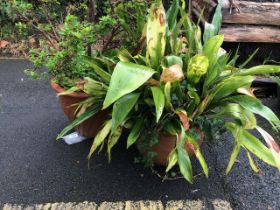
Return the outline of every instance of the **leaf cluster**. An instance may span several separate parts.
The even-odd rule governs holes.
[[[176,137],[176,145],[169,155],[166,172],[170,171],[177,163],[182,174],[188,182],[192,183],[192,166],[189,155],[185,148],[186,144],[190,145],[206,176],[209,175],[207,163],[200,149],[200,141],[203,135],[209,143],[216,139],[218,133],[226,129],[231,132],[235,140],[234,146],[226,172],[228,173],[232,167],[241,148],[245,149],[250,165],[254,171],[259,171],[252,155],[275,167],[280,170],[280,149],[271,135],[260,127],[257,123],[255,115],[259,115],[267,120],[275,130],[280,130],[280,120],[273,112],[254,96],[251,85],[256,75],[280,72],[280,67],[275,65],[263,65],[247,68],[246,65],[252,57],[238,67],[234,66],[238,55],[230,55],[222,49],[224,36],[217,34],[221,21],[221,4],[218,5],[210,28],[206,28],[203,35],[199,26],[190,20],[189,14],[185,12],[185,1],[174,0],[166,12],[161,1],[157,0],[151,7],[140,39],[141,43],[136,51],[120,48],[114,56],[96,56],[88,59],[85,63],[90,65],[97,76],[95,79],[86,79],[85,85],[80,89],[91,95],[87,102],[82,103],[79,109],[78,118],[63,130],[60,137],[82,122],[102,109],[111,110],[108,119],[94,140],[89,155],[89,159],[97,149],[101,150],[107,143],[107,150],[109,161],[111,160],[111,150],[120,138],[123,131],[128,128],[127,149],[135,144],[152,159],[153,155],[152,151],[153,145],[157,144],[160,134],[172,135]],[[254,128],[261,134],[267,145],[250,133]]]

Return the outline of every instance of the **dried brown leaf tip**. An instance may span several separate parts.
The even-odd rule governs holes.
[[[254,94],[255,89],[246,87],[241,87],[243,88],[240,88],[236,91],[239,93],[250,96],[255,98],[256,96]]]
[[[259,127],[257,127],[257,129],[263,137],[274,158],[277,167],[280,171],[280,148],[272,136],[267,132],[261,128]]]
[[[161,76],[160,80],[163,82],[169,82],[182,81],[184,78],[184,73],[183,73],[181,65],[177,64],[173,65],[168,68],[165,68],[162,73]]]
[[[189,119],[187,113],[183,110],[178,110],[180,111],[176,111],[176,115],[177,114],[179,118],[182,123],[185,130],[188,131],[190,127]]]

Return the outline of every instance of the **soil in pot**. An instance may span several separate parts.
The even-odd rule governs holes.
[[[76,127],[76,131],[82,136],[89,138],[91,138],[95,136],[98,132],[105,121],[108,115],[108,110],[104,110],[99,112],[92,117],[82,123],[78,126]],[[77,108],[77,106],[78,105],[74,106],[72,105],[77,104],[85,100],[90,96],[85,93],[81,92],[79,93],[77,92],[66,95],[60,96],[59,95],[59,99],[62,110],[71,122],[75,119],[75,112]],[[53,81],[51,81],[51,86],[56,93],[60,93],[65,92],[65,89],[64,89]]]

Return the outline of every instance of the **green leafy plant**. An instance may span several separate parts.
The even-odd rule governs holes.
[[[209,34],[206,29],[204,37],[208,37],[202,43],[202,36],[200,28],[189,19],[189,15],[185,11],[185,2],[180,6],[179,1],[174,0],[166,13],[161,1],[157,0],[151,7],[144,35],[146,43],[136,56],[124,49],[120,50],[118,54],[119,61],[110,72],[110,81],[108,82],[109,76],[103,77],[106,88],[102,93],[103,105],[98,104],[99,108],[112,110],[108,120],[95,138],[89,154],[89,159],[98,148],[102,149],[106,143],[109,160],[111,159],[111,150],[118,141],[124,129],[129,129],[129,134],[127,140],[127,149],[136,143],[150,164],[155,154],[152,147],[157,144],[161,133],[176,136],[176,145],[169,155],[166,172],[170,171],[177,163],[181,173],[188,182],[193,183],[192,166],[189,154],[185,148],[186,142],[190,145],[206,176],[208,177],[208,167],[200,149],[201,136],[205,136],[205,140],[211,142],[215,139],[217,133],[226,129],[232,133],[235,139],[234,148],[226,172],[229,173],[241,148],[246,150],[249,162],[254,172],[259,170],[254,162],[253,155],[270,165],[280,169],[280,149],[270,134],[257,125],[255,115],[259,115],[267,120],[275,130],[280,130],[280,122],[277,116],[259,100],[255,97],[250,87],[256,75],[280,72],[280,67],[272,65],[262,65],[245,69],[243,64],[241,69],[234,66],[236,58],[231,58],[221,47],[224,39],[223,35],[214,35],[219,31]],[[92,110],[87,111],[63,131],[59,138],[84,119]],[[249,132],[255,128],[263,137],[268,146]],[[89,93],[94,94],[97,90],[93,84],[89,84]],[[103,74],[104,69],[95,66],[96,73],[100,70],[99,75]],[[212,24],[216,24],[220,21],[215,19]],[[96,107],[95,103],[90,107]]]
[[[64,2],[54,1],[43,1],[36,5],[25,1],[9,0],[9,7],[23,22],[16,23],[22,32],[29,25],[42,36],[37,39],[38,45],[28,53],[35,68],[26,70],[26,73],[33,78],[40,78],[47,75],[45,71],[42,75],[37,70],[44,66],[49,72],[51,77],[62,87],[68,89],[74,86],[78,82],[86,77],[99,80],[99,75],[92,71],[91,66],[83,61],[85,56],[90,55],[94,57],[99,55],[114,54],[114,50],[119,46],[130,46],[130,49],[135,49],[142,34],[141,30],[145,23],[148,4],[146,1],[129,2],[115,2],[107,1],[103,2],[105,12],[101,15],[94,11],[99,4],[94,1],[90,1],[93,5],[78,4],[77,8],[82,8],[81,11],[77,11],[74,6],[75,4],[70,2],[69,5]],[[66,14],[55,13],[56,8],[67,7]],[[89,10],[89,16],[93,16],[91,20],[85,19],[86,14],[85,10]],[[59,16],[66,16],[64,21],[58,20]],[[122,37],[128,37],[126,40]],[[64,3],[69,6],[66,7]]]
[[[106,29],[115,24],[115,22],[106,18],[102,18],[99,23],[94,28],[89,22],[80,22],[76,16],[72,15],[68,15],[65,20],[65,22],[58,32],[59,39],[50,41],[44,39],[40,41],[41,47],[30,51],[30,60],[34,63],[35,69],[28,70],[26,73],[34,77],[39,77],[40,75],[36,74],[36,70],[44,66],[48,69],[51,75],[59,85],[67,89],[75,85],[76,82],[86,77],[96,78],[98,76],[90,69],[89,65],[81,60],[88,54],[87,48],[88,46],[96,43],[99,37],[108,32]]]

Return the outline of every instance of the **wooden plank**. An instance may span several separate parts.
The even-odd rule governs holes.
[[[241,12],[245,12],[249,10],[250,11],[254,10],[257,11],[277,11],[279,12],[280,7],[280,3],[276,2],[260,2],[248,1],[244,1],[234,0],[234,3],[238,6],[241,11]],[[229,12],[230,5],[229,0],[222,0],[222,4],[223,10],[228,10]]]
[[[246,24],[259,25],[270,25],[279,26],[280,24],[280,3],[265,2],[265,3],[260,2],[242,1],[234,1],[235,3],[238,7],[240,11],[234,10],[233,9],[232,14],[230,14],[229,1],[227,0],[223,0],[223,22],[226,23]]]
[[[280,26],[280,3],[270,2],[264,2],[242,1],[234,0],[235,5],[238,6],[239,10],[233,9],[230,15],[230,5],[229,0],[222,0],[223,14],[223,22],[226,23],[247,24],[258,25],[269,25]],[[215,0],[193,0],[193,10],[194,14],[198,17],[203,10],[205,20],[208,21],[213,14],[216,4]]]
[[[267,26],[250,26],[246,25],[244,26],[231,25],[227,26],[223,26],[220,33],[225,35],[225,41],[228,42],[253,42],[272,43],[280,43],[280,28]]]
[[[279,26],[280,24],[280,10],[278,13],[264,12],[262,14],[244,13],[227,14],[223,14],[223,23],[231,23],[240,24],[259,25],[270,25]]]

